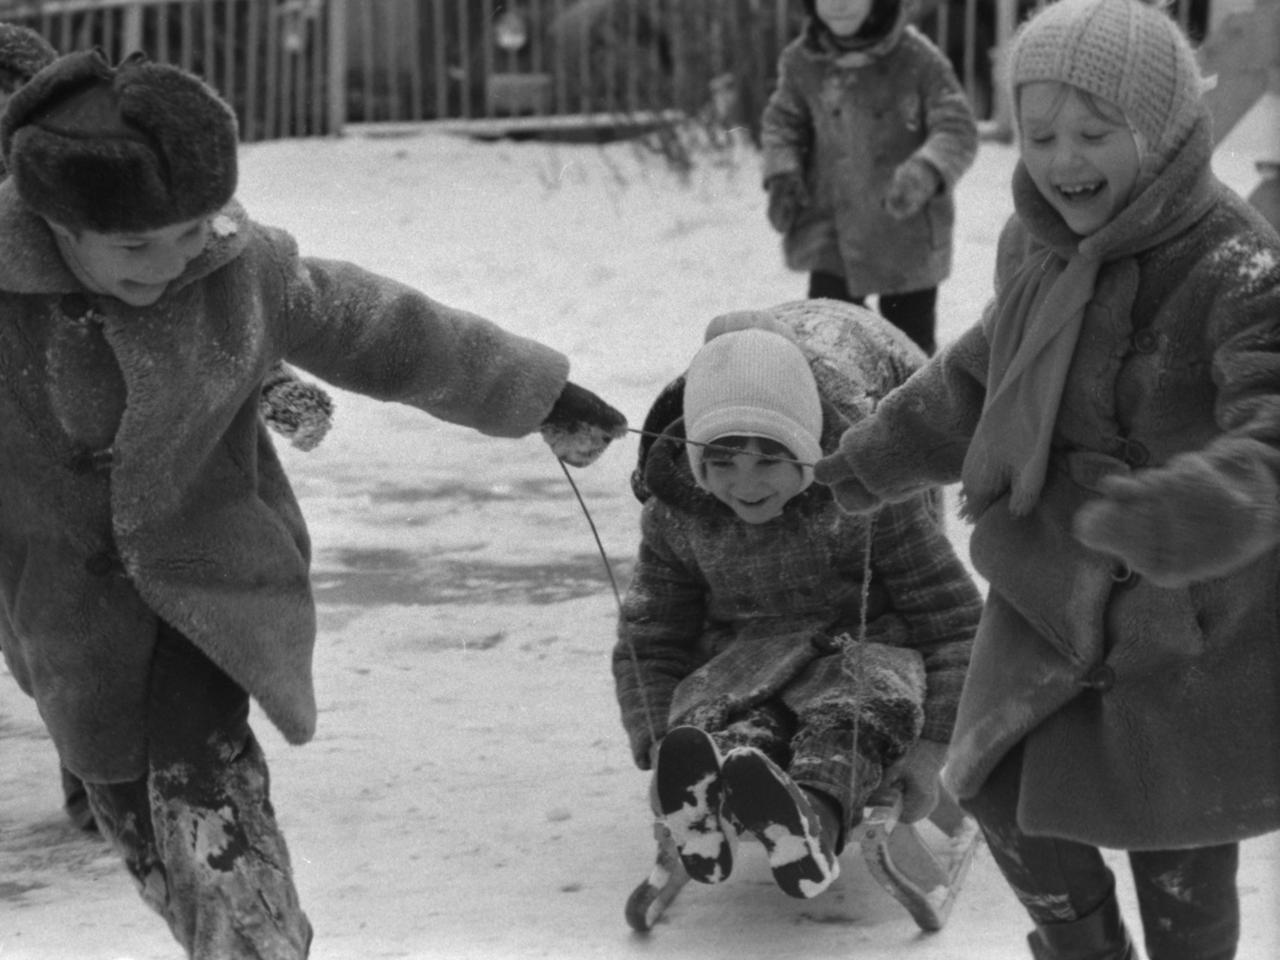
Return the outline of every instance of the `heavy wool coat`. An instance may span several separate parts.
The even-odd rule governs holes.
[[[908,21],[910,4],[902,3],[897,23],[882,41],[865,50],[842,53],[823,44],[813,26],[784,49],[779,60],[779,79],[762,116],[763,176],[766,182],[775,175],[795,172],[804,175],[809,201],[782,240],[786,265],[798,271],[820,271],[844,276],[852,296],[905,293],[937,286],[951,272],[954,217],[953,186],[975,159],[978,137],[971,108],[948,59]],[[883,203],[897,167],[912,156],[928,162],[942,177],[943,187],[915,214],[901,221],[889,215]]]
[[[618,699],[637,765],[647,769],[650,748],[672,723],[718,712],[728,716],[775,698],[802,716],[810,704],[831,697],[830,683],[847,679],[841,668],[847,657],[857,679],[856,697],[912,686],[923,657],[924,674],[914,702],[923,701],[923,728],[912,733],[944,744],[949,739],[981,604],[977,588],[951,547],[926,496],[888,507],[869,521],[842,513],[826,488],[814,484],[787,504],[781,516],[760,526],[746,523],[695,483],[684,450],[679,416],[684,378],[678,378],[659,396],[645,428],[664,435],[643,447],[633,484],[643,500],[639,560],[624,600],[612,662]],[[824,446],[832,448],[846,425],[918,365],[923,356],[903,335],[871,312],[848,304],[818,300],[781,305],[768,312],[794,329],[814,371],[824,403]],[[841,631],[870,642],[853,649],[831,642]],[[861,635],[863,583],[868,576],[866,634]]]
[[[145,772],[145,691],[157,616],[173,625],[252,695],[291,743],[310,739],[317,715],[310,668],[316,621],[308,574],[310,545],[300,510],[258,412],[259,389],[267,370],[283,358],[340,387],[407,404],[490,435],[516,437],[537,429],[566,382],[568,362],[561,354],[347,263],[301,257],[288,234],[250,221],[235,202],[214,217],[208,246],[153,306],[139,308],[88,294],[62,260],[47,224],[26,210],[9,182],[0,187],[0,634],[6,659],[21,688],[33,697],[67,767],[89,781],[133,780]]]
[[[1273,516],[1280,491],[1280,242],[1249,207],[1210,173],[1210,135],[1204,123],[1162,175],[1122,213],[1131,229],[1152,232],[1195,207],[1204,212],[1183,232],[1140,253],[1103,262],[1067,375],[1045,484],[1031,513],[1015,516],[1006,494],[979,513],[971,538],[971,560],[990,586],[945,776],[960,798],[974,795],[1007,750],[1025,742],[1019,821],[1024,830],[1115,848],[1160,849],[1230,842],[1280,828],[1280,530],[1266,522],[1242,538],[1222,535],[1233,516]],[[952,344],[846,435],[841,445],[866,489],[887,500],[906,495],[919,484],[957,481],[986,397],[990,342],[980,323]],[[1100,477],[1129,472],[1165,479],[1172,494],[1201,509],[1172,515],[1167,535],[1185,546],[1172,561],[1190,585],[1166,590],[1073,537],[1075,514],[1097,494]],[[997,256],[996,296],[1019,268],[1036,266],[1069,231],[1019,167],[1015,175],[1015,215],[1002,233]]]

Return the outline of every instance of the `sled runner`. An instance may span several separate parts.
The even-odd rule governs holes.
[[[902,798],[896,792],[889,803],[868,807],[862,824],[845,848],[860,848],[872,877],[908,911],[919,927],[928,933],[942,929],[961,889],[982,837],[976,822],[964,812],[945,791],[940,791],[939,804],[927,820],[942,834],[942,844],[927,842],[915,825],[899,822]],[[649,932],[689,881],[674,843],[661,820],[655,820],[653,829],[658,845],[657,857],[648,877],[633,890],[625,905],[626,922],[637,932]]]

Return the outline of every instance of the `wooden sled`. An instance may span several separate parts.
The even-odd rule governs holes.
[[[982,836],[978,826],[945,791],[940,789],[939,803],[928,819],[945,838],[941,849],[926,842],[914,825],[900,823],[902,796],[896,792],[885,803],[868,807],[863,820],[846,846],[860,848],[871,876],[905,908],[923,931],[936,932],[944,926],[968,872]],[[652,929],[689,880],[672,839],[661,820],[654,821],[654,835],[658,845],[657,857],[648,877],[633,890],[625,904],[625,919],[632,929],[644,933]]]

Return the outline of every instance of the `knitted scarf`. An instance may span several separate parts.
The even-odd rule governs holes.
[[[1162,174],[1104,227],[1084,239],[1073,233],[1040,193],[1020,161],[1013,177],[1015,209],[1042,248],[1032,253],[999,290],[982,323],[990,345],[988,387],[983,410],[962,467],[965,515],[976,517],[1007,490],[1012,514],[1025,515],[1035,506],[1044,482],[1053,432],[1065,384],[1087,307],[1094,294],[1099,271],[1105,263],[1138,255],[1177,236],[1208,212],[1212,200],[1209,188],[1211,143],[1208,121],[1202,118],[1186,143]]]

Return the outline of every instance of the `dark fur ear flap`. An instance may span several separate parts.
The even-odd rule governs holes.
[[[683,412],[684,380],[683,374],[665,387],[651,407],[644,421],[642,434],[640,438],[637,464],[631,475],[632,492],[642,504],[652,495],[644,479],[649,454],[656,440],[674,423],[682,418]]]

